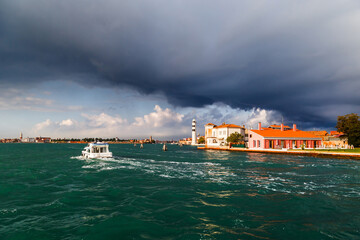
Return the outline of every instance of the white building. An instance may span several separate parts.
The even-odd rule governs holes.
[[[22,141],[22,142],[27,143],[35,143],[35,138],[31,138],[27,137],[28,138],[24,138]]]
[[[205,125],[205,143],[207,147],[217,147],[226,145],[227,141],[225,140],[233,133],[239,133],[243,136],[245,136],[245,127],[242,127],[237,125],[231,124],[227,124],[223,123],[222,125],[217,126],[211,123],[209,123]]]

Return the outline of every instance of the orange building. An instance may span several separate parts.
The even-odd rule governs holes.
[[[268,128],[262,128],[260,122],[257,130],[249,130],[249,141],[248,146],[252,149],[285,149],[303,148],[301,147],[310,148],[319,148],[322,144],[322,138],[319,137],[307,132],[300,130],[296,128],[296,124],[294,124],[292,129],[285,128],[283,124],[280,125],[280,129]]]
[[[181,144],[186,145],[191,145],[192,139],[193,138],[184,138],[178,141],[180,145]]]
[[[36,143],[50,143],[51,142],[51,138],[49,137],[36,137],[35,140]]]

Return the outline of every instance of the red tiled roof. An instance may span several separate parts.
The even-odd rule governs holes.
[[[292,129],[290,130],[285,130],[283,131],[275,129],[266,129],[262,130],[250,130],[264,137],[284,138],[319,138],[319,137],[307,132],[299,130],[293,131]]]
[[[324,136],[328,135],[328,132],[324,130],[322,131],[305,131],[307,132],[317,136]]]
[[[243,128],[243,127],[233,124],[224,124],[220,125],[215,127],[216,128]]]
[[[334,131],[330,131],[330,135],[334,136],[335,135],[344,135],[344,133],[342,132]]]

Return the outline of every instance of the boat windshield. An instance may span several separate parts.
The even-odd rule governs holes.
[[[95,146],[94,148],[93,146],[93,151],[91,152],[96,153],[103,153],[107,152],[107,148],[104,146]]]

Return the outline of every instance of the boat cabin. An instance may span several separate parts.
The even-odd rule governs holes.
[[[96,143],[90,143],[87,147],[86,146],[82,152],[82,155],[86,158],[95,158],[108,157],[112,157],[112,153],[109,150],[109,144],[107,143],[102,143],[98,142]]]

